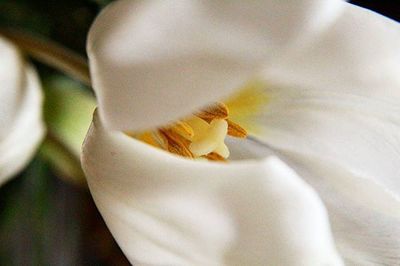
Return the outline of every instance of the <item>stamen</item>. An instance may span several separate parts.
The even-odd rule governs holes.
[[[144,142],[149,144],[153,146],[159,147],[161,148],[162,146],[158,143],[160,142],[157,142],[153,136],[153,133],[149,132],[146,132],[142,134],[137,138]]]
[[[194,114],[197,116],[207,121],[211,121],[213,119],[225,119],[227,118],[229,113],[228,109],[226,105],[222,103],[216,103],[216,104],[209,107],[205,109],[200,111],[201,112]]]
[[[152,136],[157,143],[158,143],[159,147],[160,147],[165,150],[168,150],[168,142],[166,138],[162,135],[161,134],[159,131],[154,131],[156,132],[152,132]]]
[[[126,132],[127,135],[134,137],[153,146],[163,149],[175,154],[188,158],[196,160],[209,160],[222,162],[226,162],[230,154],[229,149],[224,142],[227,136],[238,138],[246,138],[248,134],[246,129],[253,130],[248,122],[253,121],[249,118],[260,112],[261,107],[264,106],[268,99],[264,94],[262,88],[256,84],[251,84],[249,86],[227,101],[226,104],[218,102],[196,113],[192,116],[178,121],[173,124],[149,132],[139,133]],[[245,124],[246,128],[241,127]]]
[[[226,120],[228,124],[228,130],[227,134],[230,136],[240,138],[246,138],[247,136],[247,131],[243,128],[237,124],[228,119],[226,119]]]
[[[177,121],[172,127],[168,128],[168,129],[173,131],[178,134],[190,140],[194,136],[194,132],[191,126],[187,123],[183,121]]]
[[[184,141],[186,140],[176,133],[171,130],[165,129],[159,129],[159,131],[160,135],[164,138],[166,143],[167,143],[167,148],[169,152],[179,155],[184,156],[182,157],[194,158],[193,154],[192,153],[189,149],[188,147],[190,143],[191,142]]]
[[[215,152],[210,152],[212,153],[208,153],[210,154],[203,156],[209,160],[215,161],[226,162],[226,159],[217,153]]]

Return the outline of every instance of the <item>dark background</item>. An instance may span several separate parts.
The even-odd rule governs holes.
[[[30,164],[26,170],[4,186],[0,188],[0,265],[127,265],[128,263],[111,237],[93,203],[86,187],[73,185],[58,178],[44,158],[37,156]],[[15,27],[41,35],[58,42],[84,55],[85,51],[86,35],[91,24],[96,15],[109,0],[0,0],[0,27]],[[352,3],[369,8],[396,20],[400,21],[400,10],[399,1],[377,1],[351,1]],[[59,75],[56,71],[35,62],[42,78]]]

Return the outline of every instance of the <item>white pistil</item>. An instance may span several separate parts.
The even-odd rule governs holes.
[[[201,156],[206,155],[217,150],[217,149],[221,150],[223,154],[216,152],[225,158],[226,152],[224,150],[224,146],[226,147],[224,143],[225,137],[227,134],[228,127],[228,123],[223,119],[213,119],[206,130],[203,129],[198,135],[195,130],[195,137],[189,147],[189,150],[196,156]]]

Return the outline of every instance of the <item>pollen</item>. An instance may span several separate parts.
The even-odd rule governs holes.
[[[260,112],[260,108],[265,105],[267,99],[264,94],[258,83],[252,83],[245,87],[237,94],[227,100],[226,103],[218,102],[211,105],[201,110],[186,118],[169,125],[150,131],[135,134],[126,132],[126,134],[142,141],[150,145],[189,159],[198,160],[206,160],[222,162],[226,162],[230,154],[229,147],[224,143],[227,137],[243,139],[247,138],[248,132],[243,125],[249,128],[255,128],[247,121],[252,121],[255,114]]]
[[[247,134],[246,130],[239,125],[233,122],[229,118],[229,111],[226,105],[222,103],[217,103],[207,107],[194,114],[186,119],[180,120],[173,124],[155,130],[137,134],[127,133],[128,135],[140,140],[150,145],[190,159],[200,159],[223,162],[226,161],[230,154],[229,150],[225,143],[226,136],[230,136],[240,138],[245,138]]]

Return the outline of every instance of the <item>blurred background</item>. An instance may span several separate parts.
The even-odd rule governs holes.
[[[95,105],[94,96],[90,88],[35,60],[31,60],[38,70],[45,90],[45,117],[49,133],[35,158],[23,172],[0,188],[0,265],[129,265],[104,224],[92,201],[76,158],[79,156],[79,148],[90,122],[92,112]],[[19,29],[61,44],[85,57],[86,34],[97,13],[112,0],[0,0],[0,28],[8,28]],[[400,20],[400,5],[398,1],[377,1],[350,1],[356,4],[376,11],[397,20]],[[72,114],[72,118],[65,115]],[[71,133],[71,128],[75,130]]]

